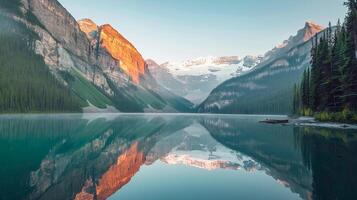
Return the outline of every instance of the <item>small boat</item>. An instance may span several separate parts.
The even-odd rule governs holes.
[[[276,124],[284,124],[289,123],[289,120],[286,119],[282,120],[271,119],[267,119],[263,121],[260,121],[260,123]]]

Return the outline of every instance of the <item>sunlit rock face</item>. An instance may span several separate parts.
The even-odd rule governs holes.
[[[98,48],[105,50],[111,57],[119,62],[119,67],[128,75],[129,75],[134,83],[139,84],[140,82],[140,77],[145,74],[145,61],[141,55],[133,45],[116,30],[112,26],[107,24],[102,26],[97,26],[94,22],[89,19],[84,19],[79,21],[78,22],[80,28],[87,36],[91,43],[92,48],[98,53]]]
[[[318,33],[325,29],[325,27],[319,25],[313,22],[309,21],[307,23],[306,21],[305,28],[304,41],[308,41],[310,39]]]
[[[97,34],[98,30],[98,26],[90,19],[83,19],[79,21],[78,22],[78,23],[80,27],[81,31],[83,31],[87,36],[90,40],[96,39]]]
[[[102,47],[106,49],[115,59],[120,60],[120,66],[132,79],[134,83],[139,83],[141,74],[142,76],[145,72],[145,62],[141,55],[131,43],[127,40],[117,31],[109,25],[104,25],[101,27],[100,40]]]
[[[95,52],[94,53],[97,58],[99,57],[98,55],[98,51],[96,51],[99,37],[98,29],[99,29],[98,25],[95,23],[90,19],[83,19],[79,21],[78,20],[78,24],[81,30],[81,31],[85,33],[90,42],[90,49]],[[110,57],[109,59],[106,60],[110,60]]]

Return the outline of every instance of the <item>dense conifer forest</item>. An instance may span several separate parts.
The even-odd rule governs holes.
[[[330,25],[321,38],[315,37],[311,54],[311,68],[305,70],[301,83],[294,88],[294,92],[293,113],[301,115],[310,116],[314,115],[318,120],[327,121],[344,121],[346,122],[357,121],[357,30],[357,0],[350,0],[344,4],[348,7],[348,12],[344,23],[342,25],[339,21],[335,28]]]
[[[23,25],[7,18],[6,16],[0,15],[0,27],[1,25],[0,35],[0,113],[7,113],[46,112],[80,112],[81,108],[77,98],[53,76],[44,62],[42,57],[33,52],[34,41],[37,36]]]

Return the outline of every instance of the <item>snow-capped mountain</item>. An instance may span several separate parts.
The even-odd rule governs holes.
[[[162,85],[178,95],[180,95],[197,104],[202,102],[214,88],[226,80],[235,77],[243,72],[248,71],[260,63],[262,56],[248,56],[241,58],[237,56],[217,57],[209,56],[207,57],[203,57],[187,60],[180,62],[167,62],[160,65],[151,60],[147,60],[148,68],[158,82]]]

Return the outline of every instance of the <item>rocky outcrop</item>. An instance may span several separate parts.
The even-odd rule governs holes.
[[[311,21],[307,21],[305,25],[304,33],[305,31],[305,33],[303,38],[305,42],[309,40],[318,33],[325,29],[326,28],[322,26],[315,23]]]
[[[28,7],[29,11],[35,16],[44,27],[53,37],[57,41],[63,45],[63,47],[75,55],[81,58],[86,61],[90,61],[92,65],[94,61],[89,47],[90,47],[89,41],[85,35],[80,29],[76,21],[73,17],[58,1],[52,0],[23,0]]]
[[[82,32],[84,32],[86,34],[90,41],[96,40],[98,36],[98,29],[99,27],[90,19],[86,18],[86,19],[79,20],[78,23]]]
[[[120,60],[120,66],[124,71],[126,73],[132,78],[133,82],[139,84],[140,80],[140,76],[145,73],[145,62],[141,55],[131,43],[127,40],[117,31],[109,25],[103,25],[100,30],[101,30],[100,35],[100,42],[103,48],[107,50],[114,59]]]
[[[99,52],[99,49],[109,54],[112,58],[118,62],[118,66],[131,78],[134,83],[139,84],[140,82],[140,77],[145,74],[145,61],[141,55],[133,45],[116,30],[112,26],[108,24],[100,26],[97,26],[92,20],[88,19],[84,19],[79,21],[78,22],[81,30],[86,34],[88,38],[91,42],[91,47]]]

